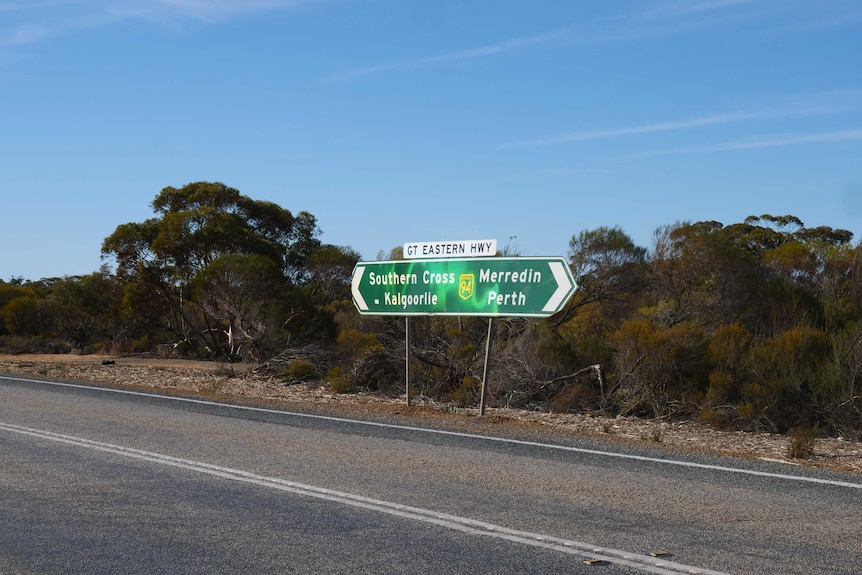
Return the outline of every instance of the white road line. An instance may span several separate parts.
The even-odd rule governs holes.
[[[474,535],[481,535],[571,555],[587,560],[605,561],[658,575],[728,575],[721,572],[690,566],[666,560],[536,533],[516,530],[486,522],[425,509],[295,482],[279,478],[258,475],[250,472],[128,447],[6,423],[0,423],[0,430],[59,443],[207,474],[221,478],[241,482],[382,513],[447,528]]]
[[[761,471],[686,461],[629,454],[507,438],[469,433],[366,421],[353,419],[231,404],[197,399],[78,384],[73,384],[5,376],[0,376],[0,380],[5,379],[39,384],[90,390],[145,397],[151,397],[180,402],[253,412],[285,415],[293,417],[328,421],[446,436],[483,440],[492,442],[541,448],[566,452],[587,454],[605,457],[638,461],[730,473],[857,489],[862,489],[862,483],[835,480],[813,477]]]

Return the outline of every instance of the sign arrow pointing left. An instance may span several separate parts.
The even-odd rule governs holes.
[[[359,267],[357,266],[352,277],[351,286],[352,295],[356,306],[360,312],[367,311],[369,308],[362,295],[359,288],[365,269],[365,267]]]

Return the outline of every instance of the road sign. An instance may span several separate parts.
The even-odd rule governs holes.
[[[497,249],[497,242],[495,238],[488,240],[466,240],[431,242],[408,242],[403,245],[403,255],[405,259],[428,258],[440,258],[491,257],[496,255]]]
[[[428,259],[398,261],[359,262],[353,270],[352,291],[354,303],[360,313],[372,315],[434,315],[544,317],[552,315],[561,309],[577,288],[564,257],[496,257],[491,258]]]

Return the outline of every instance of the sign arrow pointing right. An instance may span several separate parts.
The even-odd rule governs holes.
[[[576,287],[575,283],[562,262],[552,261],[548,264],[557,283],[558,287],[544,307],[542,311],[550,313],[555,313],[569,297]]]

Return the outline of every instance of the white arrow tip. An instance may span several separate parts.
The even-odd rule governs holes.
[[[354,302],[355,305],[359,311],[367,311],[369,308],[359,290],[360,283],[366,267],[361,267],[357,266],[354,270],[354,272],[351,283],[351,289]]]
[[[549,266],[557,284],[557,289],[544,307],[542,311],[548,313],[554,313],[559,310],[574,290],[575,286],[574,281],[565,264],[560,261],[551,261]]]

